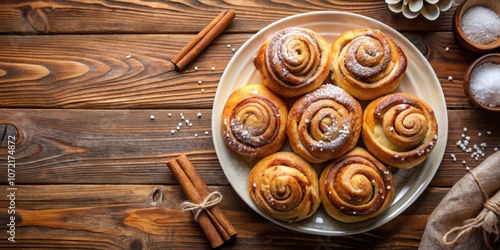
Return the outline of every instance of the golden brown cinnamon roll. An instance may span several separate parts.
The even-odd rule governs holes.
[[[381,161],[391,166],[407,169],[414,167],[422,162],[429,156],[436,144],[438,136],[438,124],[434,113],[431,107],[422,100],[415,96],[404,93],[394,93],[379,98],[371,102],[366,108],[364,112],[364,116],[362,134],[362,139],[367,149],[376,157]]]
[[[406,70],[407,64],[407,60],[405,55],[401,48],[382,32],[374,29],[360,29],[348,31],[340,35],[334,42],[331,47],[333,58],[333,62],[332,66],[334,73],[334,79],[336,84],[358,99],[363,100],[371,100],[389,93],[395,90],[398,86]]]
[[[278,152],[262,159],[254,166],[249,174],[248,181],[248,190],[251,198],[258,208],[267,215],[279,220],[291,223],[310,217],[317,209],[321,205],[318,187],[318,178],[316,173],[310,164],[298,156],[291,152]]]
[[[282,146],[286,138],[286,125],[288,108],[284,101],[278,96],[262,84],[251,84],[238,89],[231,94],[224,107],[222,117],[222,136],[227,146],[237,153],[247,157],[262,157],[278,151]]]
[[[285,97],[292,97],[299,96],[313,90],[322,84],[329,74],[331,65],[332,56],[329,48],[329,44],[323,37],[311,30],[297,27],[290,27],[277,32],[262,45],[257,54],[254,60],[254,64],[262,76],[264,84],[276,93]]]
[[[339,157],[354,148],[359,139],[362,122],[362,108],[359,102],[342,89],[331,84],[326,84],[298,99],[291,108],[288,116],[287,129],[287,134],[292,148],[295,152],[306,160],[312,163],[318,163]]]
[[[376,216],[384,211],[389,207],[394,195],[394,187],[392,174],[385,165],[380,162],[367,151],[360,147],[356,147],[345,155],[329,164],[325,168],[321,174],[319,182],[321,198],[323,206],[330,216],[342,222],[351,223],[363,221]]]

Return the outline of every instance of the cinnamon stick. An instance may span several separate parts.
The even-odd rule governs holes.
[[[232,10],[224,10],[203,29],[185,45],[171,61],[175,66],[177,70],[181,70],[195,58],[228,26],[235,16],[235,12]]]
[[[182,155],[177,158],[169,161],[167,165],[170,169],[180,184],[183,191],[191,202],[198,204],[202,202],[211,192],[210,191],[186,155]],[[202,212],[198,217],[198,221],[205,235],[213,248],[216,248],[236,235],[236,231],[222,211],[218,206],[212,206]]]

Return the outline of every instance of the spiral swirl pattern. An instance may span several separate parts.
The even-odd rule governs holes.
[[[357,37],[353,39],[347,48],[345,55],[344,64],[341,65],[342,70],[351,72],[356,78],[365,79],[369,82],[377,81],[381,78],[380,74],[388,65],[390,58],[390,48],[388,42],[380,37],[373,36],[369,33],[366,35]]]
[[[224,141],[232,150],[241,155],[249,157],[262,157],[278,151],[283,145],[286,135],[287,106],[281,99],[266,87],[260,84],[248,85],[233,92],[226,103],[223,113],[222,122],[222,133]]]
[[[298,96],[311,91],[323,83],[329,74],[332,57],[329,48],[328,42],[318,34],[311,30],[303,28],[291,27],[279,31],[267,41],[263,44],[254,61],[256,66],[263,78],[264,82],[270,89],[283,96],[290,97]]]
[[[318,163],[339,157],[353,148],[359,139],[362,122],[362,109],[360,103],[339,87],[330,84],[326,84],[296,101],[290,110],[287,126],[287,134],[293,150],[299,155],[308,161],[314,163]]]
[[[363,133],[362,137],[368,150],[383,162],[389,165],[402,168],[410,168],[419,164],[427,158],[433,149],[436,143],[438,131],[438,124],[434,113],[431,107],[422,100],[412,95],[403,93],[395,93],[380,98],[370,103],[365,110],[364,116]]]
[[[391,92],[397,88],[406,70],[407,62],[404,52],[392,40],[379,30],[371,29],[361,29],[346,32],[340,35],[334,42],[332,46],[334,78],[337,84],[355,97],[362,100],[371,100]]]
[[[319,195],[317,174],[311,165],[293,153],[289,152],[278,152],[260,160],[252,169],[248,178],[248,190],[253,201],[259,209],[273,218],[291,223],[310,217],[317,209],[321,203]]]
[[[320,178],[320,192],[323,206],[330,216],[340,221],[350,223],[362,221],[376,216],[385,210],[390,204],[394,195],[394,187],[392,174],[385,166],[365,150],[359,147],[357,147],[344,156],[328,165],[323,171]]]

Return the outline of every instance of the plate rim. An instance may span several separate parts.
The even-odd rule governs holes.
[[[445,152],[448,133],[448,116],[444,94],[438,78],[433,68],[427,60],[415,46],[415,45],[399,32],[390,26],[383,23],[375,19],[355,13],[339,11],[312,11],[288,16],[273,22],[263,28],[248,39],[243,44],[233,56],[226,67],[220,79],[215,95],[212,113],[212,134],[215,151],[224,174],[234,191],[237,193],[241,200],[253,210],[268,220],[282,227],[296,231],[309,234],[329,236],[340,236],[361,233],[377,228],[387,223],[398,216],[416,201],[426,189],[434,177],[441,164]],[[403,39],[407,45],[418,53],[413,54],[420,63],[428,72],[433,72],[429,76],[437,86],[439,100],[435,100],[444,105],[444,114],[440,114],[439,119],[444,124],[438,124],[438,141],[436,145],[435,150],[432,154],[438,154],[438,165],[431,168],[425,169],[417,177],[419,181],[424,176],[429,176],[421,181],[414,183],[419,185],[410,187],[416,189],[409,199],[405,200],[401,199],[390,205],[394,207],[397,203],[402,202],[387,218],[368,224],[361,229],[351,232],[336,232],[314,228],[304,228],[299,225],[293,223],[291,224],[277,220],[265,214],[256,207],[255,204],[249,204],[243,197],[240,191],[236,189],[234,183],[237,180],[231,180],[228,175],[227,171],[220,160],[222,153],[217,145],[221,143],[222,138],[215,136],[220,134],[220,126],[214,126],[214,121],[218,121],[221,119],[218,112],[215,108],[217,100],[220,99],[222,84],[227,78],[227,70],[252,43],[266,32],[271,32],[279,26],[287,23],[293,20],[310,17],[319,16],[323,15],[332,17],[341,16],[345,16],[357,19],[352,23],[367,22],[376,27],[369,27],[389,31],[397,35],[399,39]],[[442,148],[441,152],[437,152],[437,148]],[[380,218],[385,212],[376,217]]]

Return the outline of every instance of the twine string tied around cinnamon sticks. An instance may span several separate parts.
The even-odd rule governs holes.
[[[195,213],[195,220],[199,225],[207,238],[212,248],[218,247],[237,235],[237,233],[229,220],[217,205],[222,200],[222,195],[217,191],[211,192],[189,159],[186,155],[180,155],[180,156],[167,162],[167,165],[178,181],[187,198],[192,204],[187,206],[192,208],[191,211]]]
[[[205,210],[211,207],[216,205],[221,201],[223,197],[221,193],[217,191],[215,191],[211,193],[200,203],[194,203],[190,201],[187,201],[183,202],[181,206],[183,211],[191,211],[194,215],[194,221],[198,223],[198,218],[201,213]]]

